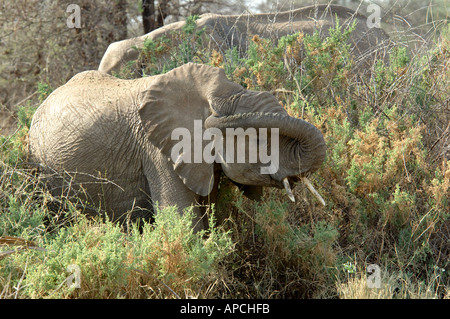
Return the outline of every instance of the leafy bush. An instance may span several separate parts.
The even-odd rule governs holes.
[[[31,250],[26,253],[10,256],[8,261],[1,262],[0,273],[7,278],[8,272],[19,271],[22,265],[27,265],[26,276],[23,280],[23,288],[20,292],[20,297],[43,298],[122,298],[163,297],[169,298],[195,296],[203,292],[199,289],[211,278],[215,278],[220,270],[220,261],[227,257],[234,249],[228,232],[212,227],[207,236],[202,232],[195,234],[189,230],[193,214],[188,212],[181,216],[174,207],[158,211],[154,224],[144,223],[141,233],[137,225],[126,234],[120,226],[107,221],[91,220],[83,215],[76,215],[76,222],[67,227],[62,227],[52,234],[47,233],[42,236],[40,244],[45,248],[45,252],[38,250]],[[71,264],[79,268],[79,287],[72,287]],[[212,216],[210,222],[215,225]]]
[[[197,30],[195,21],[199,19],[199,16],[191,16],[187,18],[186,23],[180,32],[172,32],[167,36],[163,36],[155,40],[148,38],[144,42],[142,48],[133,48],[139,52],[139,58],[135,61],[130,61],[128,65],[115,76],[122,78],[133,78],[136,72],[141,73],[143,76],[154,75],[167,72],[172,69],[191,61],[199,62],[203,62],[208,59],[206,50],[203,46],[205,31],[204,29]]]

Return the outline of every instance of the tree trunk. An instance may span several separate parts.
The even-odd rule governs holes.
[[[164,19],[168,16],[169,12],[169,0],[159,0],[157,9],[155,6],[155,0],[142,0],[142,6],[143,10],[142,12],[144,35],[164,25]]]
[[[145,35],[155,29],[155,9],[154,0],[142,0],[142,5],[143,11],[142,10],[143,29]]]
[[[160,27],[162,27],[164,24],[164,19],[167,17],[169,8],[168,5],[169,0],[159,0],[159,5],[157,19],[157,28]]]
[[[126,39],[127,39],[127,11],[126,13],[127,5],[127,1],[125,0],[119,0],[115,2],[113,11],[115,16],[114,17],[115,23],[114,23],[117,28],[117,36],[116,34],[117,39],[113,40],[116,41]]]

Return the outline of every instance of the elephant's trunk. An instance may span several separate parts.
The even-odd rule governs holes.
[[[304,183],[322,204],[325,203],[306,177],[318,169],[325,159],[326,153],[326,145],[322,133],[312,124],[303,120],[278,113],[258,113],[243,113],[221,117],[211,116],[206,119],[205,124],[205,128],[217,128],[225,132],[226,128],[240,128],[244,129],[251,128],[265,128],[269,129],[278,128],[280,137],[284,142],[281,156],[286,156],[286,163],[289,163],[290,168],[285,168],[276,176],[283,184],[290,199],[294,200],[287,177],[301,173]]]
[[[205,124],[206,129],[214,127],[223,131],[227,128],[243,128],[241,129],[253,128],[257,129],[262,128],[278,128],[280,136],[288,137],[296,141],[300,149],[302,163],[308,163],[307,167],[302,167],[301,173],[311,173],[318,169],[324,160],[326,153],[326,145],[322,134],[315,126],[310,123],[300,119],[277,113],[258,113],[244,113],[221,117],[211,116],[206,119]]]

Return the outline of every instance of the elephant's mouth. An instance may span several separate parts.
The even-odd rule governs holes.
[[[302,181],[303,183],[308,189],[317,199],[323,206],[327,206],[324,200],[314,187],[306,176],[301,177],[299,176],[287,176],[289,177],[285,177],[282,181],[283,186],[289,198],[292,202],[295,202],[295,198],[292,192],[291,185],[299,181]]]

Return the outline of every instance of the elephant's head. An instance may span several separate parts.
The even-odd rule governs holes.
[[[147,79],[150,87],[143,89],[140,114],[148,139],[172,162],[174,169],[189,189],[202,196],[206,196],[211,192],[214,182],[214,163],[220,163],[225,174],[234,182],[245,185],[258,186],[272,186],[286,189],[290,198],[294,200],[289,184],[308,176],[319,168],[325,159],[326,147],[322,134],[316,127],[305,121],[289,116],[271,93],[250,91],[227,79],[222,69],[189,63],[166,74]]]

